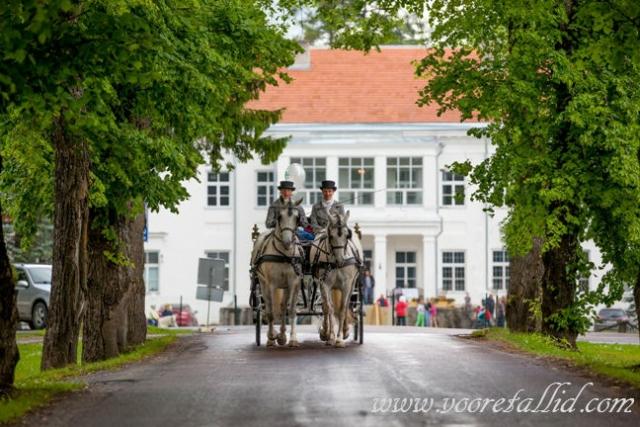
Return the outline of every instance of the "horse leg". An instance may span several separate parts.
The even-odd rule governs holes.
[[[335,345],[335,335],[333,325],[333,307],[331,295],[331,291],[328,286],[324,281],[321,285],[321,289],[323,301],[323,310],[324,314],[323,325],[323,331],[325,339],[327,345]]]
[[[322,304],[322,311],[323,315],[322,324],[319,331],[320,339],[325,342],[328,340],[329,328],[328,320],[327,297],[325,288],[324,283],[318,280],[317,285],[319,289],[321,294]]]
[[[290,337],[289,344],[290,347],[298,347],[299,343],[297,339],[296,330],[296,326],[297,314],[296,310],[298,293],[300,278],[295,275],[289,282],[289,312],[291,327]]]
[[[350,298],[350,292],[343,288],[341,291],[340,303],[341,302],[338,312],[338,325],[339,329],[337,334],[336,347],[345,347],[345,342],[343,339],[343,331],[347,328],[346,321],[346,315],[348,307],[348,303]]]
[[[265,306],[265,314],[268,322],[267,341],[266,345],[269,347],[275,345],[275,341],[274,341],[276,337],[274,329],[274,320],[273,305],[275,297],[275,290],[270,285],[265,293],[263,295]]]
[[[289,295],[288,289],[283,290],[283,295],[280,306],[281,323],[280,324],[280,332],[277,337],[277,341],[278,345],[282,346],[287,343],[286,330],[286,314],[287,302]]]

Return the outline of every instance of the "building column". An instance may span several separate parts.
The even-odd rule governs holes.
[[[437,270],[436,236],[423,235],[422,257],[423,273],[423,289],[425,300],[428,298],[436,297],[438,288],[437,277],[438,277]]]
[[[374,237],[374,246],[373,274],[376,281],[374,291],[374,301],[378,298],[380,294],[387,294],[388,285],[387,284],[387,268],[386,264],[387,258],[387,236],[376,234]]]

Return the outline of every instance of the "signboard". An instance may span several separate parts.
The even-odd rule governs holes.
[[[198,278],[197,283],[200,285],[204,285],[214,287],[223,287],[224,283],[225,261],[220,259],[204,258],[199,258],[198,269]]]
[[[200,300],[204,300],[216,302],[222,302],[223,298],[224,290],[220,288],[211,288],[204,286],[198,286],[196,293],[196,299]]]

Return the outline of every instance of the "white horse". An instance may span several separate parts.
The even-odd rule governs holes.
[[[348,229],[349,211],[344,216],[337,214],[331,214],[329,223],[325,233],[318,234],[310,251],[310,259],[313,265],[314,275],[320,286],[323,303],[323,324],[320,331],[320,338],[329,345],[345,347],[344,339],[348,338],[349,332],[348,312],[350,300],[354,286],[359,274],[359,270],[362,260],[362,248],[359,238]]]
[[[286,329],[286,319],[287,305],[291,328],[289,346],[294,347],[300,346],[296,334],[296,308],[297,296],[302,275],[302,268],[301,263],[304,255],[295,235],[295,230],[298,223],[298,210],[294,208],[299,205],[302,200],[294,204],[290,202],[284,208],[280,209],[275,230],[261,234],[256,241],[252,253],[252,263],[256,275],[259,281],[265,306],[265,316],[268,322],[267,346],[273,346],[276,340],[279,345],[287,344]],[[284,289],[284,295],[279,313],[281,322],[280,334],[276,335],[274,329],[276,294],[276,289]]]

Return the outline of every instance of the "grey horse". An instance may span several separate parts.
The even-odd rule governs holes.
[[[340,347],[346,346],[344,340],[348,337],[349,323],[348,314],[350,298],[358,276],[362,258],[362,247],[359,238],[349,230],[347,225],[350,214],[348,210],[345,215],[335,214],[330,215],[330,220],[325,232],[317,235],[310,252],[310,259],[313,264],[315,280],[319,283],[323,302],[323,310],[324,318],[320,333],[321,339],[329,345]]]
[[[298,292],[302,275],[301,265],[303,254],[295,233],[299,212],[296,208],[301,202],[301,200],[294,204],[290,202],[279,210],[276,226],[274,230],[261,234],[256,241],[252,253],[252,265],[261,287],[261,291],[264,301],[265,317],[268,321],[267,346],[273,346],[276,340],[279,345],[287,344],[286,329],[286,320],[287,306],[291,327],[289,346],[295,347],[299,345],[296,334],[296,305]],[[276,289],[284,289],[284,295],[279,312],[275,310],[277,302]],[[277,336],[274,330],[275,312],[281,316],[281,325],[280,332]]]

